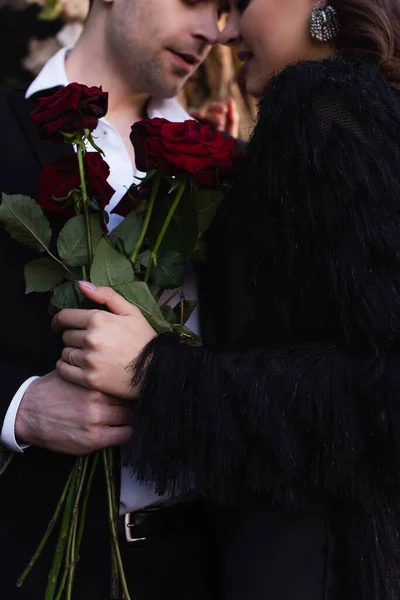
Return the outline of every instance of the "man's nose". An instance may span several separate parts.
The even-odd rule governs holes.
[[[197,39],[202,41],[206,45],[216,45],[219,41],[219,37],[218,18],[215,10],[208,10],[203,14],[203,18],[201,20],[193,30],[193,36]]]

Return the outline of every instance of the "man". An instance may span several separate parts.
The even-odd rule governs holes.
[[[61,351],[61,340],[51,331],[46,296],[24,294],[23,267],[35,254],[0,230],[0,246],[2,289],[0,305],[3,317],[0,351],[0,424],[2,445],[14,453],[11,462],[0,476],[0,545],[3,565],[0,584],[1,598],[35,600],[43,597],[55,542],[52,537],[22,589],[15,588],[16,578],[24,568],[45,531],[74,461],[74,456],[125,443],[132,434],[132,407],[104,394],[95,393],[62,381],[53,369]],[[137,176],[129,135],[132,123],[144,117],[162,116],[172,120],[184,120],[188,116],[174,97],[207,54],[218,35],[219,0],[95,0],[82,36],[74,50],[59,52],[46,66],[27,91],[2,88],[0,94],[0,191],[37,196],[37,182],[42,165],[73,151],[68,145],[39,141],[29,115],[37,103],[37,98],[73,81],[91,85],[101,85],[109,94],[109,112],[94,133],[112,170],[109,181],[116,191],[107,209],[110,213]],[[128,579],[134,600],[158,599],[191,600],[209,598],[206,563],[204,559],[201,515],[195,503],[158,499],[152,490],[139,485],[123,470],[121,480],[121,522],[120,541]],[[93,486],[73,600],[109,600],[110,546],[103,475],[100,471]],[[111,214],[110,229],[118,223],[118,217]],[[127,525],[141,522],[137,529]],[[151,510],[139,510],[151,503]]]

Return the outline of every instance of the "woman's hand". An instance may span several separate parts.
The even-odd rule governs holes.
[[[139,309],[128,302],[109,287],[97,287],[85,282],[80,282],[80,290],[91,300],[106,307],[110,312],[102,310],[64,309],[53,318],[52,328],[57,331],[64,331],[63,340],[65,347],[56,368],[62,378],[78,385],[100,391],[120,398],[129,399],[136,397],[137,391],[131,385],[132,373],[131,364],[138,356],[146,345],[157,335],[142,315]]]

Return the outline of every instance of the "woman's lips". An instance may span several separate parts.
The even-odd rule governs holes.
[[[246,76],[248,69],[250,61],[254,58],[254,54],[251,52],[247,51],[245,52],[239,52],[238,55],[239,60],[242,61],[243,64],[241,69],[241,73],[245,76]]]
[[[239,60],[243,62],[244,63],[248,63],[254,56],[254,54],[252,52],[248,51],[241,51],[243,52],[239,52],[238,55]]]

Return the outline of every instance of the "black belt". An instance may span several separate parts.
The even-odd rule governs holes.
[[[202,503],[199,501],[189,501],[187,502],[181,502],[165,506],[156,506],[150,507],[126,514],[120,517],[120,531],[127,542],[136,542],[181,531],[189,528],[198,522],[201,517],[200,508]]]

